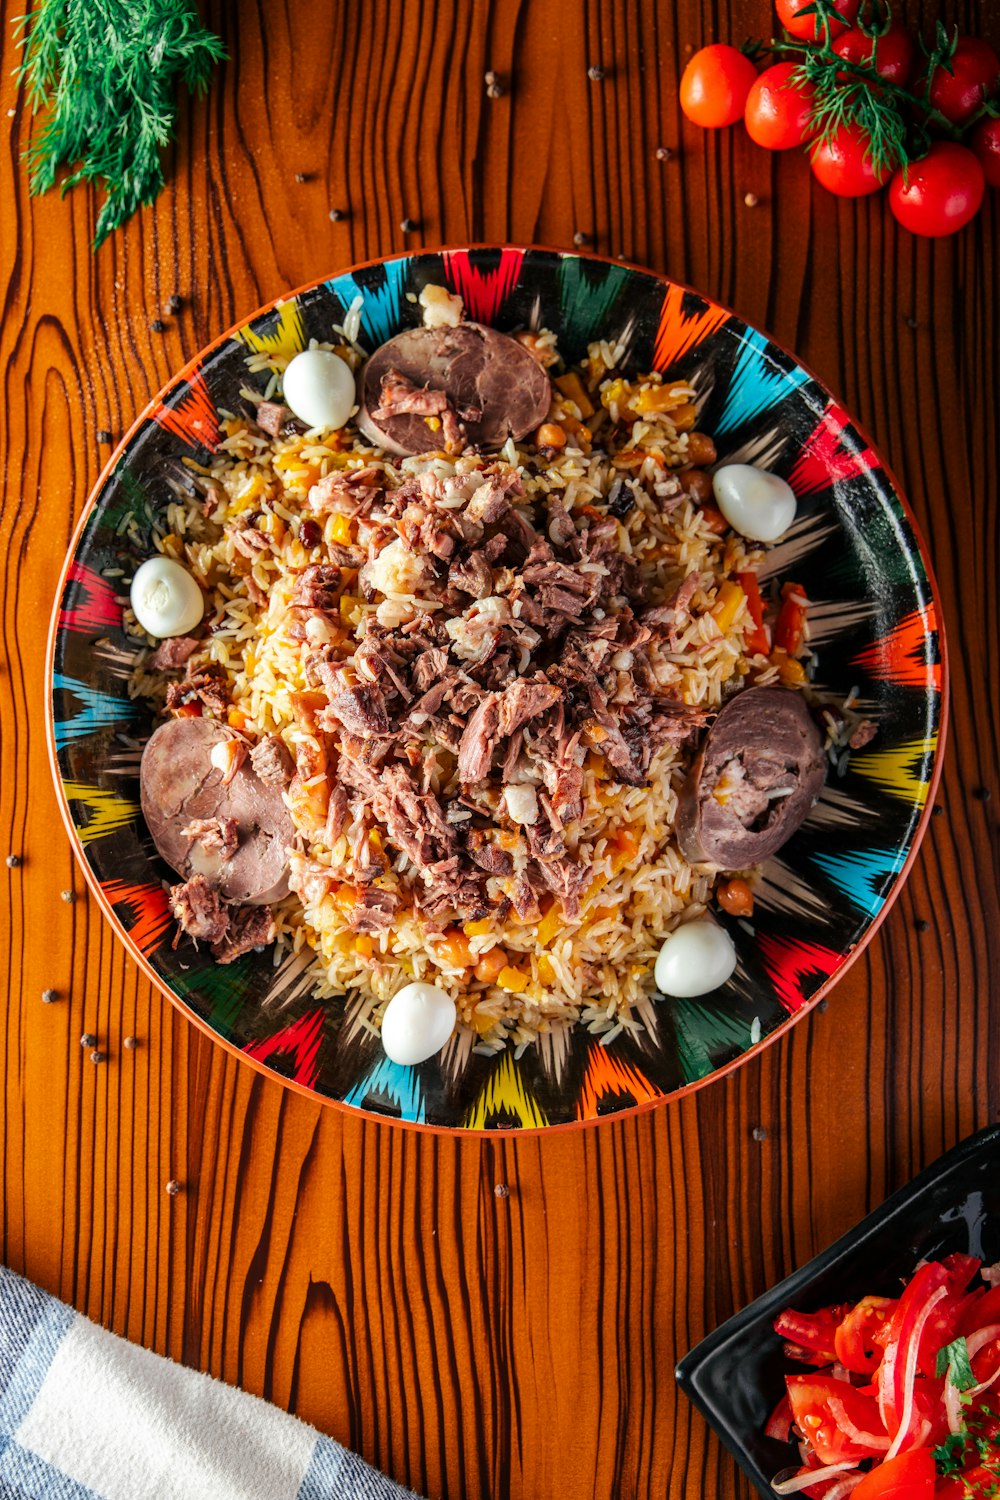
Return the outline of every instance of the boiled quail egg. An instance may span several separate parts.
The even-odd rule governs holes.
[[[133,577],[130,593],[131,606],[139,624],[148,634],[157,638],[167,638],[189,634],[198,626],[204,614],[204,595],[190,572],[176,560],[158,554],[141,564]]]
[[[731,977],[737,962],[735,945],[723,928],[709,918],[701,918],[683,924],[669,934],[662,946],[655,965],[654,976],[657,989],[664,995],[682,998],[696,997],[717,989]]]
[[[284,400],[293,413],[310,428],[342,428],[356,405],[356,389],[354,373],[345,361],[332,352],[318,349],[308,349],[295,356],[286,368],[283,379]]]
[[[406,1066],[414,1065],[433,1056],[445,1046],[455,1027],[457,1015],[456,1005],[450,996],[438,986],[422,981],[416,981],[406,985],[392,997],[383,1015],[381,1033],[383,1048],[391,1061]]]
[[[730,464],[717,469],[713,476],[713,488],[718,507],[731,527],[746,538],[772,543],[786,532],[795,518],[797,503],[795,494],[787,482],[771,472],[744,464]]]

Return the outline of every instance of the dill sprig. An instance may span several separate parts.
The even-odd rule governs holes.
[[[61,169],[69,169],[59,182],[63,194],[82,181],[100,181],[107,191],[95,225],[94,250],[139,207],[151,203],[165,185],[160,150],[174,138],[178,80],[194,93],[206,91],[214,65],[226,56],[221,40],[203,27],[191,0],[40,0],[35,9],[15,22],[22,53],[18,71],[33,112],[47,111],[26,152],[32,193],[42,193],[55,186]]]
[[[810,85],[815,92],[811,118],[816,142],[828,143],[843,128],[854,128],[866,143],[866,155],[879,176],[914,162],[926,154],[930,142],[930,129],[958,140],[979,118],[996,112],[997,102],[986,98],[977,114],[958,128],[930,103],[931,80],[939,66],[951,73],[957,40],[957,28],[950,32],[938,21],[932,45],[919,41],[926,58],[923,94],[918,95],[880,75],[874,65],[849,61],[833,51],[831,22],[845,19],[838,10],[838,0],[815,0],[797,13],[801,16],[816,15],[818,35],[817,41],[774,40],[754,50],[797,57],[800,63],[789,81]],[[867,0],[855,24],[874,40],[888,31],[892,14],[890,0]]]

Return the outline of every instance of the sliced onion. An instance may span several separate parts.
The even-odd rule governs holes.
[[[992,1324],[984,1327],[968,1335],[966,1339],[968,1353],[970,1360],[988,1344],[1000,1339],[1000,1324]]]
[[[832,1393],[827,1398],[827,1404],[838,1428],[851,1442],[869,1447],[876,1451],[883,1452],[889,1448],[891,1439],[885,1434],[877,1435],[858,1428],[851,1420],[847,1413],[844,1403]]]
[[[951,1381],[947,1379],[944,1389],[943,1398],[950,1434],[959,1435],[963,1431],[961,1393]]]
[[[841,1481],[825,1492],[822,1500],[842,1500],[853,1492],[865,1476],[861,1472],[854,1474],[849,1474]]]
[[[886,1462],[899,1454],[907,1437],[913,1413],[914,1392],[920,1341],[925,1327],[933,1309],[948,1293],[948,1286],[941,1286],[929,1297],[912,1327],[906,1352],[906,1364],[904,1372],[904,1402],[899,1424],[886,1455]]]
[[[796,1493],[823,1481],[843,1474],[855,1468],[855,1460],[841,1464],[831,1465],[818,1469],[807,1470],[783,1471],[772,1481],[771,1486],[776,1494],[783,1495]]]

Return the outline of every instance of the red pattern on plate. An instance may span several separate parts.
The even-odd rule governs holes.
[[[271,1036],[248,1044],[243,1049],[246,1055],[263,1062],[276,1057],[292,1059],[294,1080],[308,1087],[313,1085],[318,1074],[319,1055],[326,1012],[324,1007],[307,1013]]]
[[[74,559],[67,570],[67,583],[77,590],[72,606],[60,609],[59,628],[82,633],[120,628],[122,623],[122,607],[115,601],[116,589],[110,582],[85,565]]]
[[[500,252],[499,266],[484,271],[472,264],[469,251],[446,252],[443,256],[446,278],[453,291],[462,296],[467,316],[474,321],[487,324],[495,319],[502,305],[516,285],[519,278],[524,252],[516,249],[505,249]]]
[[[879,467],[879,459],[868,446],[850,448],[844,440],[849,421],[847,414],[835,403],[830,403],[813,432],[807,440],[789,478],[793,490],[800,496],[827,489],[836,481],[851,478]]]
[[[759,950],[765,967],[770,975],[781,1004],[791,1013],[802,1007],[808,997],[804,990],[803,981],[809,975],[818,974],[825,979],[830,977],[848,955],[814,942],[778,937],[761,933],[758,937]]]

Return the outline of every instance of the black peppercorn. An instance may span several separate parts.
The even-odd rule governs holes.
[[[134,1050],[137,1046],[137,1039],[133,1036],[126,1036],[123,1040],[123,1047],[129,1051]]]
[[[96,1047],[98,1040],[96,1035],[89,1033],[84,1033],[80,1039],[80,1043],[81,1047]]]
[[[99,445],[110,445],[113,440],[113,435],[109,429],[99,429],[96,434],[96,440]]]
[[[21,858],[17,854],[11,853],[6,858],[6,864],[9,869],[17,869],[21,864]]]
[[[90,1054],[90,1059],[92,1063],[96,1065],[104,1063],[106,1060],[106,1053],[100,1050],[95,1049]]]
[[[400,222],[400,228],[403,233],[412,233],[418,228],[416,221],[406,217]]]
[[[56,1002],[59,997],[57,990],[52,988],[48,988],[42,991],[41,999],[43,1003],[48,1004]]]
[[[600,65],[593,65],[588,68],[587,73],[588,78],[594,82],[602,81],[605,77],[605,71]]]
[[[175,1179],[170,1179],[165,1185],[165,1191],[170,1196],[177,1196],[181,1191],[181,1183]]]
[[[170,315],[174,315],[180,311],[182,304],[182,300],[179,294],[175,292],[168,297],[165,304],[165,311]]]
[[[151,331],[155,333],[162,333],[166,330],[166,325],[161,318],[154,318],[149,325]]]

